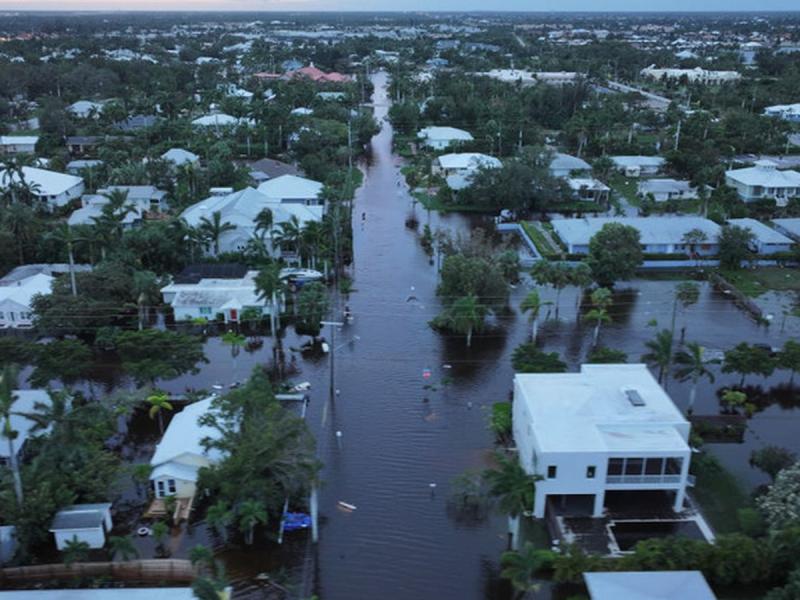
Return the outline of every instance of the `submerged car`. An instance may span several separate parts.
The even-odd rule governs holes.
[[[324,277],[323,273],[312,269],[298,268],[285,268],[280,271],[279,276],[281,279],[286,280],[291,283],[301,284],[316,281],[321,281]]]

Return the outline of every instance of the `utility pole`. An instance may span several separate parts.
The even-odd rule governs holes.
[[[348,141],[348,169],[352,171],[352,123],[351,119],[348,119],[347,129]]]
[[[335,361],[335,338],[336,328],[342,326],[343,322],[331,321],[321,321],[320,325],[327,326],[331,326],[330,357],[330,366],[329,389],[330,399],[332,403],[335,395],[335,379],[334,375]]]
[[[682,120],[679,120],[676,131],[675,136],[675,150],[678,150],[679,146],[680,136],[681,130]]]

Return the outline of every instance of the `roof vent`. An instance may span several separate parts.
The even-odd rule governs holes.
[[[633,389],[625,389],[624,392],[628,400],[632,406],[637,407],[642,407],[646,405],[646,403],[637,390]]]

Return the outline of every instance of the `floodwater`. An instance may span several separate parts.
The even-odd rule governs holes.
[[[353,293],[336,301],[331,318],[339,321],[346,303],[354,314],[354,322],[322,333],[335,348],[335,395],[329,399],[330,357],[305,358],[296,355],[298,370],[291,380],[311,382],[311,400],[307,420],[316,437],[323,468],[320,495],[321,532],[318,546],[311,545],[305,533],[289,534],[283,547],[263,542],[249,549],[227,549],[199,523],[181,532],[171,544],[175,555],[184,555],[195,543],[208,543],[216,548],[240,597],[263,598],[270,585],[257,574],[282,570],[297,586],[328,600],[350,600],[355,598],[463,600],[511,598],[509,587],[498,579],[498,558],[506,546],[506,518],[496,513],[479,522],[459,520],[446,507],[452,479],[468,470],[481,470],[490,464],[494,443],[487,426],[491,403],[508,400],[512,384],[511,351],[529,337],[529,322],[515,310],[492,319],[489,329],[466,348],[464,337],[435,333],[427,324],[438,312],[436,270],[420,246],[418,232],[404,226],[413,204],[399,171],[401,160],[391,153],[392,127],[385,121],[381,131],[372,141],[372,154],[353,208],[354,246]],[[798,392],[785,386],[790,374],[778,372],[767,380],[751,376],[748,382],[770,391],[762,408],[749,421],[744,444],[717,444],[710,446],[726,466],[752,488],[766,480],[746,463],[751,450],[771,442],[800,452]],[[725,296],[702,282],[699,303],[678,313],[678,331],[685,327],[687,341],[696,341],[712,350],[724,350],[743,340],[779,346],[800,332],[800,318],[766,327],[755,324]],[[616,289],[612,323],[601,329],[600,344],[628,352],[630,362],[637,361],[658,328],[669,327],[675,281],[636,280]],[[210,337],[204,348],[209,361],[198,373],[160,384],[165,389],[179,394],[188,388],[205,389],[245,379],[254,367],[270,362],[272,340],[266,337],[262,349],[235,354],[216,337]],[[574,371],[589,351],[592,326],[577,319],[577,290],[566,289],[560,296],[560,321],[543,315],[539,342],[548,351],[558,351]],[[700,384],[695,414],[719,414],[716,389],[738,382],[738,375],[723,375],[715,367],[716,382]],[[462,216],[431,214],[416,207],[419,224],[464,233],[477,223]],[[386,73],[373,74],[375,115],[382,122],[388,110]],[[144,461],[158,434],[152,423],[132,424],[143,445],[131,460]],[[679,407],[686,407],[689,385],[671,380],[668,388]],[[531,285],[525,281],[512,291],[510,306],[517,307]],[[108,373],[96,381],[110,388],[120,386],[119,373]],[[302,341],[289,331],[283,345],[296,348]],[[339,501],[355,506],[355,510],[342,510]],[[544,299],[556,300],[549,289]]]

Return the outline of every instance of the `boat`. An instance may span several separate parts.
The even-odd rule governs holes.
[[[299,284],[317,281],[321,281],[324,277],[324,274],[316,270],[303,268],[288,268],[280,269],[279,275],[280,279],[289,281],[291,283],[299,283]]]

